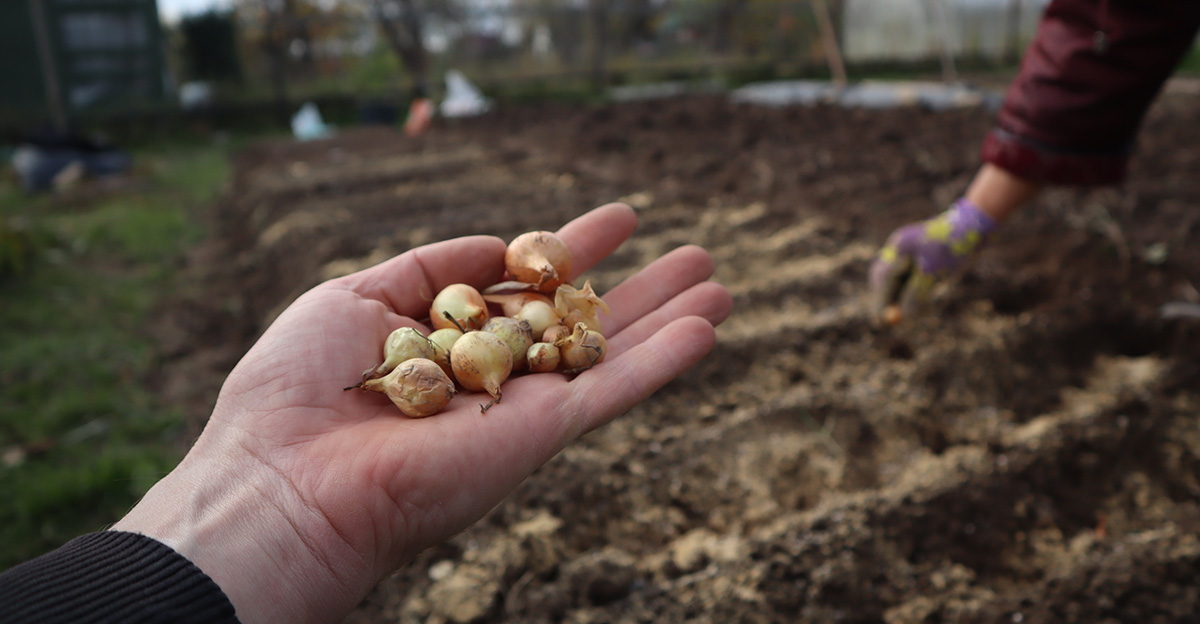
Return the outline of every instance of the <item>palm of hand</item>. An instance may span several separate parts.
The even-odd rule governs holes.
[[[488,397],[477,393],[461,392],[441,414],[425,419],[407,419],[381,394],[341,389],[356,382],[361,371],[379,362],[384,337],[398,326],[429,330],[413,319],[425,317],[432,294],[449,283],[464,282],[481,287],[501,279],[504,242],[491,237],[471,237],[421,248],[373,268],[323,285],[304,295],[279,317],[228,378],[208,428],[224,436],[282,482],[275,505],[297,519],[292,523],[304,544],[332,569],[356,569],[355,578],[339,578],[338,583],[366,588],[419,551],[461,531],[501,501],[520,482],[572,440],[620,414],[697,361],[714,343],[712,326],[724,319],[732,305],[726,290],[708,281],[713,262],[700,248],[682,248],[664,256],[604,296],[614,311],[604,321],[610,349],[605,363],[574,378],[557,374],[518,375],[505,384],[504,399],[483,416],[478,405]],[[580,273],[613,251],[632,231],[637,219],[626,206],[608,206],[577,219],[559,232],[572,248]]]

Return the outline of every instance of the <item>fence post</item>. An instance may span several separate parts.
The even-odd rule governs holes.
[[[938,16],[939,26],[941,33],[941,45],[940,54],[943,78],[947,82],[957,82],[957,74],[951,46],[950,35],[950,26],[946,11],[944,0],[932,0],[935,6],[935,10]]]
[[[589,9],[592,33],[591,42],[591,81],[594,89],[599,93],[606,85],[606,62],[607,32],[607,0],[589,0]]]
[[[838,85],[846,85],[847,77],[845,68],[838,44],[836,33],[827,3],[823,0],[811,0],[815,14],[821,33],[824,52],[834,83]]]
[[[1019,61],[1021,55],[1020,44],[1021,35],[1020,31],[1021,5],[1021,0],[1009,0],[1007,27],[1008,30],[1004,50],[1002,57],[1005,63],[1011,63]]]
[[[55,129],[60,132],[65,132],[67,128],[67,120],[61,97],[61,87],[52,43],[50,39],[42,4],[43,0],[28,0],[30,9],[33,29],[37,44],[39,60],[42,67],[43,79],[47,102]]]

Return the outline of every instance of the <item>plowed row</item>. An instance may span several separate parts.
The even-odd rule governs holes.
[[[217,235],[194,257],[192,295],[168,316],[166,392],[191,403],[199,424],[224,373],[282,306],[309,286],[420,244],[458,235],[554,228],[592,206],[622,198],[638,210],[642,222],[633,239],[589,276],[606,289],[665,251],[690,242],[709,248],[737,304],[711,357],[629,414],[562,453],[477,526],[430,552],[386,581],[349,620],[356,622],[1181,622],[1200,614],[1200,423],[1200,321],[1158,317],[1161,303],[1200,299],[1200,106],[1181,95],[1160,102],[1146,126],[1131,181],[1122,191],[1051,191],[1002,230],[969,273],[935,304],[934,314],[885,332],[866,317],[864,279],[871,255],[892,228],[938,210],[962,191],[976,164],[976,146],[991,122],[987,111],[760,109],[702,98],[579,109],[553,106],[508,111],[441,127],[418,141],[380,130],[354,130],[320,143],[262,143],[239,156],[237,181],[214,211]]]

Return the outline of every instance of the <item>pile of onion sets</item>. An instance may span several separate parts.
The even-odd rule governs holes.
[[[426,417],[440,412],[460,389],[488,393],[492,400],[480,406],[483,413],[502,399],[502,386],[512,375],[553,372],[575,374],[588,369],[604,360],[607,347],[598,315],[610,309],[586,281],[581,289],[571,285],[572,259],[567,245],[553,232],[537,231],[518,235],[505,249],[506,280],[481,291],[467,284],[452,284],[442,289],[432,300],[428,319],[434,330],[427,336],[410,326],[394,330],[383,343],[383,362],[363,372],[361,382],[351,387],[384,393],[408,417]]]

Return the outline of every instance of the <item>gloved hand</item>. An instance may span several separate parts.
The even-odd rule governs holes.
[[[970,201],[964,198],[958,200],[945,212],[928,220],[908,225],[895,231],[878,253],[870,269],[870,287],[875,300],[873,314],[891,324],[899,321],[899,313],[887,313],[888,309],[898,305],[905,313],[911,312],[916,305],[926,302],[937,282],[952,274],[974,255],[996,224],[995,220]]]

